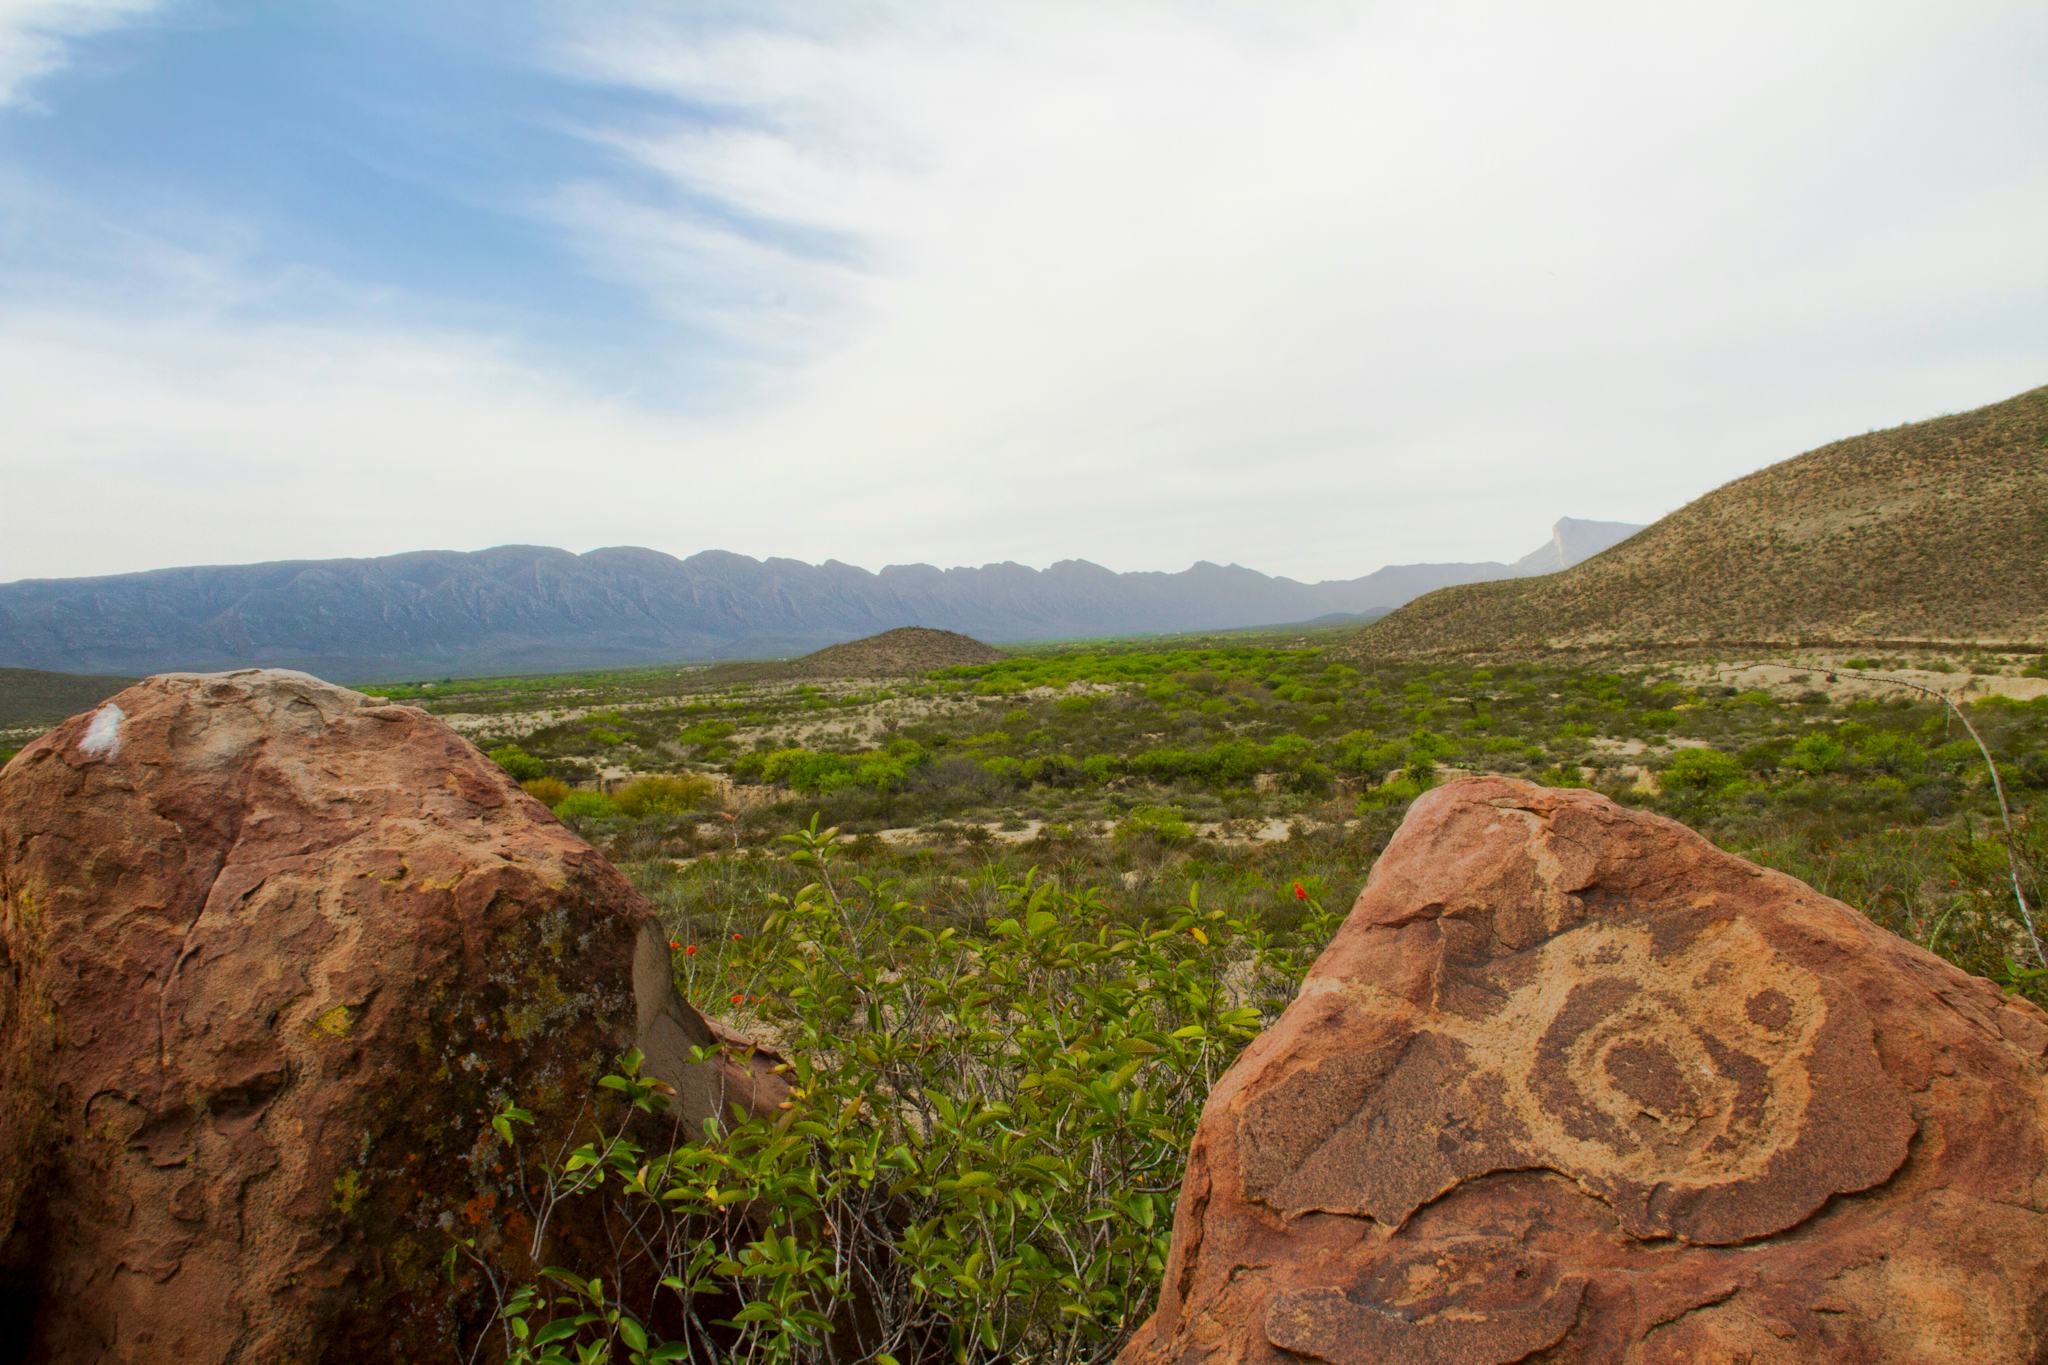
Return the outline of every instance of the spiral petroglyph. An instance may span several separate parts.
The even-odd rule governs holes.
[[[1724,922],[1669,959],[1657,958],[1644,927],[1586,926],[1545,947],[1543,976],[1570,983],[1559,1006],[1543,1020],[1556,992],[1541,992],[1528,1014],[1513,1021],[1517,1044],[1535,1033],[1534,1066],[1514,1094],[1521,1112],[1578,1173],[1647,1182],[1723,1183],[1752,1173],[1799,1138],[1812,1088],[1804,1060],[1829,1013],[1816,979],[1775,956],[1750,925]],[[1743,978],[1733,995],[1715,988],[1729,978]]]
[[[1159,1311],[1121,1357],[1127,1365],[1419,1362],[1774,1360],[2022,1361],[2048,1358],[2048,1016],[1878,930],[1852,909],[1717,850],[1682,827],[1587,794],[1477,778],[1420,798],[1351,913],[1284,1016],[1245,1052],[1213,1091],[1192,1150]]]
[[[1900,1090],[1878,1069],[1867,1017],[1854,999],[1834,999],[1822,980],[1778,955],[1752,924],[1710,918],[1686,941],[1662,948],[1646,923],[1588,923],[1524,953],[1479,967],[1457,998],[1490,1002],[1486,1013],[1435,1012],[1424,1027],[1353,1057],[1319,1059],[1278,1083],[1244,1110],[1247,1190],[1283,1212],[1361,1213],[1394,1226],[1457,1183],[1499,1170],[1545,1166],[1607,1200],[1633,1235],[1735,1242],[1789,1226],[1833,1194],[1865,1188],[1898,1168],[1911,1130]],[[1383,991],[1353,985],[1336,995],[1337,1023],[1353,1026],[1395,1004]],[[1827,1144],[1833,1159],[1816,1163],[1803,1148]],[[1816,1060],[1830,1067],[1829,1086],[1815,1085]],[[1851,1107],[1832,1097],[1846,1083],[1858,1097]]]

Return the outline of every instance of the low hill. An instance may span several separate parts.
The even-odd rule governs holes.
[[[20,668],[0,668],[0,728],[37,724],[53,724],[84,711],[131,685],[134,678],[72,674]]]
[[[968,636],[954,632],[922,627],[902,627],[850,642],[835,645],[790,662],[786,667],[788,674],[801,677],[874,677],[916,675],[947,667],[994,662],[1007,657],[1004,652]]]
[[[1509,653],[1562,648],[1981,642],[2037,647],[2048,638],[2048,387],[1983,408],[1839,441],[1728,483],[1575,568],[1548,576],[1452,587],[1421,597],[1360,632],[1344,652],[1363,657]]]

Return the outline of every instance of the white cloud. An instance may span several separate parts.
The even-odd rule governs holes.
[[[0,0],[0,109],[27,103],[27,88],[35,79],[65,66],[71,43],[129,22],[156,7],[160,0]]]
[[[557,59],[579,79],[634,89],[640,116],[584,131],[594,160],[536,209],[599,275],[643,289],[682,336],[715,338],[728,401],[682,415],[650,394],[604,396],[549,372],[531,344],[379,321],[247,322],[262,283],[180,261],[183,294],[115,309],[50,292],[0,314],[0,401],[20,455],[0,451],[8,505],[70,506],[82,479],[115,491],[113,531],[83,535],[57,518],[10,518],[0,576],[528,541],[942,563],[1086,556],[1119,568],[1177,568],[1200,556],[1308,577],[1357,575],[1390,560],[1510,558],[1534,547],[1556,515],[1648,519],[1726,479],[1842,434],[1993,400],[2048,380],[2048,259],[2036,240],[2048,213],[2048,21],[2039,5],[1523,6],[1454,4],[1245,8],[1049,5],[866,9],[819,29],[817,6],[686,28],[653,11],[569,36]],[[678,391],[701,393],[702,347],[677,343]]]
[[[867,24],[722,30],[610,21],[572,48],[578,70],[677,101],[672,125],[609,132],[604,144],[667,187],[641,204],[681,239],[717,213],[862,244],[858,269],[770,251],[736,264],[724,250],[681,250],[709,273],[806,303],[817,345],[741,442],[818,452],[883,488],[916,488],[1006,553],[1084,552],[1157,564],[1209,553],[1307,573],[1351,573],[1386,558],[1506,555],[1556,514],[1652,516],[1721,479],[1847,431],[1994,398],[2048,379],[2048,338],[1990,317],[2019,297],[2048,303],[2048,258],[2034,241],[2048,214],[2048,26],[2039,5],[1661,6],[1416,3],[1278,10],[1147,6],[895,7]],[[639,280],[680,317],[722,292],[666,262],[618,205],[566,215],[615,278]],[[933,532],[879,504],[876,540]]]
[[[677,457],[672,426],[560,384],[476,337],[405,330],[235,322],[195,313],[84,319],[60,311],[11,313],[0,319],[0,410],[10,414],[5,476],[10,530],[0,550],[0,579],[276,557],[321,557],[518,541],[590,545],[621,542],[613,527],[689,536],[714,534],[737,480]],[[704,499],[678,497],[678,484],[703,490]]]

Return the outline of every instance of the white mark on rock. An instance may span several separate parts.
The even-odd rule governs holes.
[[[85,734],[78,743],[80,751],[89,756],[110,759],[117,757],[121,747],[121,725],[125,718],[123,711],[116,705],[109,703],[101,708],[94,716]]]

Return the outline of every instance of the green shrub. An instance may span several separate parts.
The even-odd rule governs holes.
[[[1856,759],[1864,766],[1884,774],[1901,775],[1916,771],[1925,764],[1925,753],[1919,744],[1908,735],[1894,731],[1882,731],[1859,743],[1856,749]]]
[[[519,784],[527,793],[551,809],[558,807],[562,801],[572,794],[572,789],[561,779],[543,776],[529,779]]]
[[[651,775],[637,778],[621,787],[613,797],[619,812],[630,817],[639,818],[653,814],[680,815],[704,809],[716,804],[717,788],[708,778],[695,775]]]
[[[1839,770],[1847,756],[1845,746],[1826,735],[1810,734],[1803,737],[1793,744],[1786,758],[1786,765],[1809,775],[1819,775]]]
[[[756,767],[760,780],[767,783],[781,783],[800,793],[818,794],[850,784],[853,765],[845,755],[792,748],[774,751],[766,755]]]
[[[1181,812],[1171,807],[1149,806],[1136,808],[1117,823],[1114,836],[1120,843],[1148,839],[1167,845],[1185,844],[1194,838],[1193,830]]]
[[[1334,774],[1330,768],[1319,762],[1308,760],[1303,762],[1288,775],[1288,785],[1295,791],[1311,795],[1327,795],[1334,787]]]
[[[981,765],[985,771],[1006,785],[1014,785],[1021,781],[1024,765],[1023,761],[1011,756],[996,756],[981,761]]]
[[[517,744],[509,744],[489,750],[487,756],[501,767],[516,781],[522,783],[545,776],[547,767],[543,760],[526,752]]]
[[[1363,794],[1358,801],[1358,813],[1363,816],[1372,811],[1404,806],[1435,785],[1434,765],[1424,764],[1420,770],[1412,766],[1399,777]]]
[[[1662,781],[1666,786],[1678,791],[1701,794],[1710,794],[1726,788],[1742,778],[1742,769],[1733,756],[1711,748],[1687,748],[1680,750],[1662,769]]]
[[[738,1339],[719,1354],[702,1338],[658,1347],[601,1265],[549,1268],[543,1280],[507,1288],[500,1302],[515,1361],[539,1360],[543,1341],[565,1361],[619,1339],[640,1359],[843,1360],[825,1341],[844,1304],[857,1298],[875,1313],[867,1359],[926,1357],[965,1361],[1108,1361],[1152,1307],[1170,1239],[1175,1186],[1209,1085],[1284,1003],[1332,923],[1311,899],[1303,933],[1283,947],[1254,925],[1203,909],[1192,893],[1185,908],[1136,923],[1119,920],[1099,896],[1027,877],[996,889],[1002,906],[984,935],[939,928],[887,888],[832,876],[833,833],[812,827],[794,850],[818,874],[714,966],[690,965],[734,982],[788,1057],[791,1101],[776,1115],[717,1124],[700,1143],[650,1150],[613,1123],[566,1157],[516,1149],[526,1112],[505,1104],[493,1121],[499,1158],[525,1164],[543,1193],[541,1220],[563,1201],[610,1201],[615,1225],[633,1227],[636,1253],[656,1256],[665,1316],[684,1322],[714,1316]],[[658,1114],[666,1098],[632,1054],[603,1084],[638,1109]]]
[[[1026,783],[1038,783],[1057,788],[1071,788],[1081,786],[1087,779],[1083,767],[1068,756],[1061,754],[1049,754],[1025,760],[1021,774]]]
[[[728,722],[717,720],[706,720],[692,725],[679,732],[678,742],[687,745],[709,745],[735,734],[735,727]]]
[[[618,814],[613,798],[601,791],[589,790],[575,790],[570,792],[552,807],[556,815],[566,821],[603,819]]]

